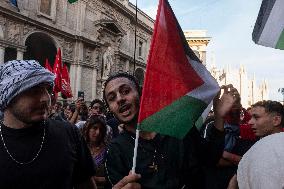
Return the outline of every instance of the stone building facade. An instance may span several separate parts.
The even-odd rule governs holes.
[[[138,21],[136,29],[136,64],[134,65],[135,23],[135,6],[127,0],[80,0],[75,3],[71,4],[66,0],[18,0],[18,8],[13,6],[9,0],[0,0],[0,64],[13,59],[37,59],[43,66],[46,59],[53,65],[57,49],[61,47],[63,63],[69,67],[72,92],[76,99],[78,91],[84,91],[86,101],[102,97],[102,86],[106,78],[111,74],[117,72],[124,72],[135,73],[142,85],[150,43],[153,30],[154,20],[138,9]]]
[[[207,36],[207,31],[205,30],[186,30],[185,29],[184,34],[188,43],[190,47],[194,52],[199,59],[201,60],[202,64],[206,66],[207,52],[207,47],[211,39],[212,38]]]
[[[229,66],[223,69],[218,69],[214,64],[210,70],[210,71],[212,75],[218,82],[220,86],[222,85],[233,84],[234,88],[235,86],[239,92],[241,97],[241,101],[242,105],[246,108],[250,106],[258,101],[267,100],[269,99],[269,88],[268,84],[266,80],[261,81],[257,86],[257,84],[255,76],[251,77],[249,77],[249,76],[243,65],[238,68],[233,69]]]
[[[229,66],[223,69],[217,68],[215,64],[215,60],[211,60],[211,66],[207,64],[207,47],[211,39],[211,38],[207,36],[207,30],[185,30],[184,32],[186,39],[188,43],[191,48],[200,59],[210,72],[215,79],[216,79],[220,86],[229,84],[233,84],[234,87],[236,87],[240,94],[243,107],[248,107],[260,100],[269,100],[269,91],[268,84],[266,80],[261,81],[259,85],[256,84],[256,80],[254,76],[250,79],[246,71],[244,65],[237,69],[233,69]]]

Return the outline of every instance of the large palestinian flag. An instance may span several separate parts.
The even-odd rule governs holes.
[[[259,13],[253,32],[252,37],[254,42],[260,45],[271,47],[284,50],[284,0],[263,0],[261,6]]]
[[[139,128],[146,131],[151,131],[180,138],[184,137],[194,124],[208,105],[212,100],[219,90],[219,86],[215,80],[189,47],[183,33],[171,8],[167,0],[160,0],[150,51],[147,64],[146,73],[143,89],[139,116],[138,120]]]

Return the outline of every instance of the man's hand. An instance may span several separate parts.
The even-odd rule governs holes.
[[[226,86],[222,86],[221,89],[224,89],[224,92],[220,99],[219,100],[218,95],[214,100],[214,112],[217,117],[219,117],[223,118],[229,113],[232,108],[234,104],[240,101],[240,96],[236,88],[232,87],[234,86],[230,84]]]
[[[75,104],[76,109],[79,113],[84,104],[84,100],[82,98],[78,98],[75,103]]]
[[[141,185],[140,184],[135,181],[137,181],[141,178],[140,174],[134,174],[136,173],[132,174],[131,171],[128,176],[126,176],[121,180],[114,186],[113,187],[112,189],[141,189]]]
[[[229,85],[220,87],[224,90],[224,92],[220,99],[220,95],[221,91],[219,93],[214,99],[213,104],[215,119],[215,125],[216,129],[221,130],[219,131],[224,131],[224,118],[230,111],[234,105],[236,103],[240,103],[240,96],[237,90],[237,89],[234,88],[233,85],[229,84]]]
[[[228,189],[238,189],[239,188],[238,185],[237,179],[237,175],[235,174],[231,179],[227,188]]]

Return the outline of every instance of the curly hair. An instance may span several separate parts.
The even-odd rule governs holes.
[[[284,108],[282,104],[280,102],[268,100],[262,100],[264,101],[259,101],[252,105],[253,109],[255,107],[262,107],[264,108],[266,113],[275,113],[280,116],[281,116],[281,125],[283,128],[284,124]]]
[[[104,113],[105,113],[105,104],[102,100],[98,99],[94,99],[90,104],[91,109],[94,105],[95,104],[100,104],[101,108],[100,106],[100,111]]]

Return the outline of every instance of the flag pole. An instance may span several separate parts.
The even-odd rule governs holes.
[[[137,152],[138,148],[139,132],[140,132],[139,128],[139,124],[138,123],[136,130],[135,144],[134,148],[133,163],[132,169],[131,171],[133,175],[135,172],[136,166]],[[135,6],[136,10],[135,15],[135,36],[134,40],[135,38],[134,47],[134,63],[133,76],[135,76],[136,57],[136,53],[137,37],[137,29],[138,17],[138,13],[137,0],[136,0],[136,4]]]
[[[133,162],[132,171],[131,171],[133,175],[135,172],[136,165],[137,153],[138,147],[139,133],[140,131],[137,125],[136,133],[135,142],[134,151],[133,155],[134,153],[133,158]]]

